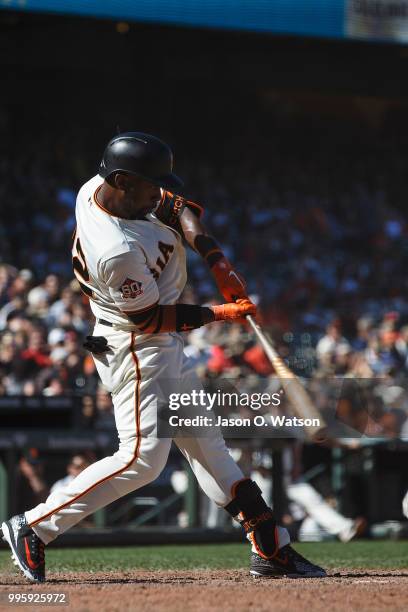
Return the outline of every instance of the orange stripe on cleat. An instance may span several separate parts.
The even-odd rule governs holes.
[[[29,538],[24,538],[25,550],[28,564],[31,569],[34,570],[38,569],[40,565],[40,563],[34,563],[31,557],[29,546],[27,542],[27,539]]]

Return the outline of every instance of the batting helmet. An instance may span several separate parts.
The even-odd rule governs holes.
[[[155,136],[139,132],[125,132],[112,138],[105,149],[99,169],[99,175],[105,179],[116,172],[123,172],[132,174],[140,177],[158,186],[173,189],[183,186],[183,181],[172,172],[173,166],[173,155],[169,146]]]

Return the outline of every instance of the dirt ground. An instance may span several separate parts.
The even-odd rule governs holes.
[[[376,612],[381,611],[396,612],[408,610],[408,570],[387,571],[383,570],[332,570],[329,577],[324,579],[282,579],[252,578],[244,570],[202,571],[176,571],[172,572],[135,570],[121,573],[49,573],[47,582],[43,585],[30,585],[17,575],[9,573],[0,575],[0,610],[26,609],[35,610],[74,610],[78,612],[140,610],[150,610],[156,612],[202,612],[207,611],[234,612],[255,611],[292,612],[303,610],[310,612],[365,611]],[[65,593],[69,596],[69,606],[43,606],[39,605],[19,606],[7,604],[5,600],[7,594],[12,592]]]

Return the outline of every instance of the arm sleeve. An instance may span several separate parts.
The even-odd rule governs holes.
[[[159,293],[157,285],[152,273],[148,267],[144,253],[139,248],[131,251],[118,255],[107,260],[101,264],[101,271],[102,277],[108,288],[109,292],[117,307],[123,312],[128,315],[137,314],[157,303],[159,299]]]
[[[156,216],[164,223],[174,228],[181,233],[180,218],[183,211],[186,207],[192,211],[199,219],[203,213],[203,208],[198,204],[163,189],[161,199],[158,206],[155,211]]]

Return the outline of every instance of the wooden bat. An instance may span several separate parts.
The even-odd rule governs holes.
[[[271,339],[265,334],[261,328],[249,314],[247,319],[275,370],[285,392],[291,404],[294,411],[299,418],[306,419],[317,419],[320,425],[304,425],[305,432],[308,438],[314,441],[321,441],[326,438],[326,432],[327,426],[323,418],[314,405],[309,395],[297,377],[286,365],[275,349]]]

